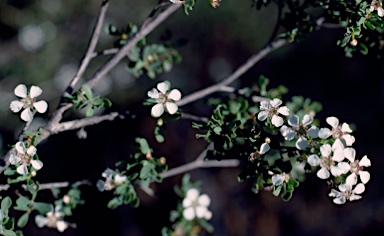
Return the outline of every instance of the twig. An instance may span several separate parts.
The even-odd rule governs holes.
[[[67,90],[68,93],[72,93],[72,91],[82,76],[89,64],[92,58],[99,38],[102,27],[104,21],[105,15],[109,5],[108,0],[104,0],[101,7],[100,12],[98,16],[97,22],[95,25],[87,51],[84,57],[81,62],[80,66],[77,72],[71,82]]]
[[[88,180],[81,180],[83,181],[78,181],[72,184],[71,184],[68,182],[62,182],[48,183],[40,184],[39,189],[40,190],[44,190],[56,188],[64,188],[69,186],[72,185],[77,187],[81,185],[91,185],[91,182]],[[0,191],[4,191],[9,189],[10,185],[11,184],[6,184],[4,185],[0,185]],[[26,187],[27,187],[24,183],[22,186],[26,191]]]
[[[101,55],[109,55],[117,53],[119,50],[119,48],[110,48],[112,49],[108,49],[98,52],[94,52],[91,54],[91,58],[94,58]]]
[[[95,86],[100,79],[101,79],[120,62],[122,58],[123,58],[128,54],[130,49],[137,44],[137,42],[154,30],[158,25],[168,18],[171,14],[177,10],[181,6],[178,4],[171,4],[168,8],[161,13],[152,21],[145,26],[145,27],[140,29],[128,42],[128,43],[121,48],[120,51],[113,56],[100,68],[95,73],[92,77],[87,83],[91,88]]]
[[[228,85],[237,79],[263,58],[273,51],[287,44],[288,44],[288,40],[283,39],[279,39],[265,47],[264,49],[257,53],[251,56],[247,61],[231,74],[223,79],[222,81],[218,83],[195,92],[191,94],[176,102],[177,106],[183,106],[190,103],[202,98],[213,93],[221,91]]]
[[[86,118],[64,122],[60,123],[51,130],[51,133],[54,134],[64,131],[77,129],[88,126],[100,123],[100,122],[108,120],[111,121],[120,115],[116,112],[112,112],[112,113],[105,115]]]
[[[235,159],[231,159],[227,160],[223,160],[219,161],[215,160],[210,160],[206,161],[202,160],[196,160],[192,162],[169,170],[158,175],[161,176],[159,177],[166,178],[171,177],[176,175],[190,171],[196,169],[201,168],[222,167],[238,167],[240,163],[240,161]]]
[[[209,119],[205,117],[201,117],[186,113],[182,112],[181,114],[181,118],[183,119],[187,119],[200,122],[208,122],[209,120]]]

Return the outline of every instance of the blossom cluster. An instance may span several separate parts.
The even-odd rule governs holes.
[[[62,232],[66,229],[67,229],[69,225],[68,222],[67,222],[63,220],[64,216],[64,213],[61,206],[57,205],[54,210],[51,211],[46,214],[46,216],[38,215],[35,216],[35,222],[39,228],[46,226],[50,228],[55,228],[59,231]]]
[[[21,113],[21,119],[26,122],[30,122],[33,118],[35,112],[43,113],[47,111],[48,106],[47,102],[43,100],[39,101],[36,101],[36,97],[37,97],[42,94],[42,90],[40,87],[36,86],[31,86],[30,90],[28,91],[26,86],[23,84],[19,84],[14,90],[15,95],[21,99],[19,100],[15,100],[11,102],[10,107],[11,110],[16,113],[24,109]]]
[[[361,198],[360,194],[365,191],[365,185],[370,179],[370,173],[363,168],[371,166],[371,161],[366,155],[359,160],[356,159],[356,151],[352,146],[355,141],[351,128],[347,123],[340,123],[338,118],[331,116],[325,120],[330,127],[319,128],[312,124],[314,118],[308,114],[304,115],[302,120],[296,115],[290,116],[287,120],[288,125],[284,125],[284,121],[283,117],[289,117],[289,110],[286,106],[282,106],[282,101],[276,98],[270,101],[262,101],[260,104],[260,111],[257,116],[260,121],[266,121],[279,129],[281,134],[286,141],[295,141],[295,146],[306,158],[307,163],[314,168],[318,168],[317,172],[317,176],[321,179],[327,180],[331,179],[334,186],[338,186],[338,190],[332,189],[329,196],[334,198],[333,202],[337,204],[344,204],[346,200],[353,201]],[[270,171],[272,176],[271,181],[274,186],[278,186],[292,178],[292,175],[288,173],[274,173]],[[269,145],[267,149],[263,148],[262,155],[269,151]]]
[[[196,218],[203,218],[206,220],[210,220],[212,217],[212,213],[208,208],[209,205],[211,200],[207,194],[200,194],[199,190],[195,188],[190,188],[186,193],[186,195],[182,202],[182,204],[184,208],[183,213],[183,217],[187,220],[192,220]]]
[[[109,168],[108,168],[102,173],[102,177],[106,178],[105,179],[105,181],[101,180],[98,180],[97,185],[97,189],[98,187],[99,191],[109,191],[115,188],[120,184],[124,183],[127,179],[127,176],[124,176],[117,173],[113,170]]]
[[[9,159],[10,164],[15,165],[17,166],[16,171],[21,175],[28,175],[30,166],[34,167],[33,168],[33,171],[39,170],[43,167],[43,163],[39,160],[35,159],[35,157],[37,150],[35,146],[31,145],[27,147],[25,143],[20,141],[16,143],[15,147],[17,154],[12,154]]]
[[[165,82],[162,82],[157,84],[157,89],[155,88],[151,89],[147,94],[150,98],[155,100],[155,104],[152,108],[151,111],[151,115],[156,118],[161,116],[164,112],[166,110],[170,115],[174,114],[178,111],[178,107],[175,103],[175,101],[179,101],[181,98],[181,93],[178,89],[174,89],[170,90],[170,88],[169,84]]]

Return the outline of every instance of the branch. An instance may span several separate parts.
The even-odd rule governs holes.
[[[259,52],[253,55],[241,66],[231,74],[223,79],[222,81],[218,83],[195,92],[185,97],[177,102],[176,103],[179,107],[195,101],[213,93],[222,91],[226,91],[226,86],[233,82],[246,72],[258,62],[265,57],[270,53],[279,48],[287,44],[288,44],[288,40],[283,39],[279,39],[267,46]]]
[[[64,131],[77,129],[88,126],[100,123],[100,122],[108,120],[111,121],[120,115],[116,112],[112,112],[112,113],[105,115],[86,118],[64,122],[60,123],[51,130],[51,133],[54,134]]]
[[[165,172],[159,174],[160,177],[165,178],[171,177],[176,175],[190,171],[196,169],[201,168],[222,167],[237,167],[240,165],[240,161],[236,159],[231,159],[229,160],[223,160],[219,161],[215,160],[210,160],[206,161],[202,160],[196,160],[190,163],[174,168],[171,169]]]
[[[209,121],[209,119],[205,117],[201,117],[186,113],[182,112],[181,114],[181,118],[184,119],[188,119],[193,121],[204,122],[205,122],[205,123]]]
[[[91,88],[95,86],[97,82],[101,79],[120,62],[122,58],[129,54],[129,50],[137,44],[137,42],[154,30],[157,26],[165,20],[182,5],[176,4],[171,4],[168,8],[158,15],[154,20],[147,24],[136,33],[128,42],[125,46],[120,49],[120,51],[113,56],[98,70],[95,73],[92,77],[87,83]]]
[[[240,161],[235,159],[227,160],[220,160],[222,161],[212,160],[204,161],[204,157],[206,156],[207,151],[213,148],[213,143],[210,143],[206,149],[202,152],[199,155],[194,161],[175,168],[173,168],[165,172],[159,174],[160,177],[165,178],[171,177],[176,175],[200,168],[222,167],[236,167],[240,165]]]
[[[77,186],[75,187],[82,185],[91,185],[91,182],[87,180],[81,180],[83,181],[78,181],[72,184],[71,184],[68,182],[64,182],[48,183],[40,184],[39,189],[40,190],[44,190],[56,188],[64,188],[69,186],[70,185]],[[10,185],[11,184],[6,184],[4,185],[0,185],[0,191],[4,191],[9,189]],[[24,184],[22,186],[26,191],[26,185]]]
[[[100,12],[98,16],[97,22],[94,28],[92,36],[86,53],[77,72],[74,77],[70,83],[69,87],[67,88],[67,92],[71,93],[75,86],[82,76],[89,64],[91,60],[94,56],[95,50],[100,34],[104,20],[107,9],[109,5],[108,0],[104,0],[101,7]]]

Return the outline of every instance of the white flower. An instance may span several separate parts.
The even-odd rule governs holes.
[[[320,159],[316,154],[313,154],[308,157],[308,163],[312,166],[319,166],[320,164],[321,169],[317,172],[317,176],[322,179],[326,179],[330,177],[330,172],[331,172],[333,176],[339,176],[348,172],[349,168],[349,164],[345,162],[341,162],[344,160],[344,154],[343,149],[336,149],[333,154],[333,156],[331,155],[332,153],[332,149],[330,145],[329,144],[325,144],[320,147],[320,151],[322,156]],[[336,162],[338,162],[337,166]]]
[[[290,175],[285,173],[281,173],[283,174],[274,174],[271,179],[272,180],[272,184],[275,186],[279,186],[280,185],[284,183],[282,182],[288,182],[290,178]]]
[[[68,223],[62,220],[64,216],[64,214],[62,211],[61,206],[56,206],[54,210],[50,212],[47,213],[45,217],[41,215],[36,215],[35,220],[35,222],[39,228],[41,228],[45,226],[52,228],[56,228],[61,232],[68,228]]]
[[[336,197],[333,201],[334,203],[339,204],[343,204],[348,200],[352,201],[355,200],[361,199],[361,196],[357,194],[362,194],[365,190],[365,185],[361,183],[357,185],[356,186],[352,191],[352,188],[353,184],[347,180],[345,184],[338,185],[340,186],[338,187],[340,191],[334,190],[333,188],[329,194],[330,197]]]
[[[372,12],[376,10],[377,10],[377,14],[381,17],[383,17],[384,15],[384,9],[382,7],[382,2],[377,0],[373,0],[371,3],[370,8],[370,12]]]
[[[157,100],[157,104],[152,107],[151,112],[152,116],[155,117],[160,117],[164,112],[164,107],[167,109],[168,113],[173,114],[177,112],[178,108],[178,106],[173,102],[181,99],[181,93],[178,89],[174,89],[167,93],[169,89],[169,85],[164,82],[160,82],[162,83],[157,84],[157,89],[154,88],[147,93],[149,97]]]
[[[19,174],[24,175],[28,174],[28,166],[31,164],[35,170],[39,170],[43,167],[43,163],[39,160],[33,160],[33,157],[36,153],[37,149],[33,146],[32,145],[27,148],[26,147],[24,143],[25,142],[20,142],[20,141],[16,143],[15,148],[17,152],[17,155],[11,155],[9,160],[11,165],[22,164],[16,169]]]
[[[349,133],[353,132],[352,131],[347,123],[343,123],[342,125],[339,125],[339,121],[338,118],[334,117],[327,117],[326,121],[332,128],[332,130],[331,130],[327,128],[320,128],[318,136],[322,139],[323,139],[327,138],[332,135],[332,136],[335,140],[344,140],[347,146],[351,146],[355,141],[355,140],[354,136],[350,135]],[[334,145],[331,149],[335,149]]]
[[[319,129],[315,126],[312,125],[310,128],[309,126],[313,121],[313,117],[307,114],[303,117],[302,123],[300,124],[298,115],[294,115],[288,119],[288,123],[292,128],[285,126],[285,125],[280,128],[280,131],[286,140],[291,140],[296,137],[298,137],[298,140],[296,142],[296,148],[300,149],[301,150],[305,149],[308,145],[307,136],[314,138],[317,138],[318,136]]]
[[[102,174],[103,177],[107,179],[105,181],[101,180],[98,180],[97,185],[97,189],[98,187],[99,191],[105,191],[103,190],[109,191],[113,189],[119,185],[127,180],[127,176],[123,176],[117,173],[113,170],[109,168],[107,168]]]
[[[357,183],[357,175],[359,175],[362,183],[365,184],[369,181],[370,177],[370,173],[367,171],[363,171],[363,167],[367,167],[371,166],[371,162],[370,161],[367,157],[366,155],[359,161],[355,159],[356,152],[355,149],[351,148],[346,148],[344,151],[345,156],[350,162],[350,168],[351,174],[348,176],[346,181],[354,185]]]
[[[253,152],[250,154],[249,159],[251,161],[253,161],[257,159],[257,158],[261,158],[261,156],[270,150],[270,147],[268,143],[263,143],[261,146],[259,151]]]
[[[271,118],[271,121],[274,126],[279,127],[283,125],[283,118],[277,115],[279,115],[280,114],[286,116],[290,115],[289,114],[289,109],[285,106],[279,107],[282,103],[281,99],[276,98],[272,100],[268,102],[269,101],[261,101],[260,104],[260,111],[258,114],[258,120],[263,121],[269,117]]]
[[[46,101],[42,100],[37,102],[35,101],[37,96],[38,96],[42,93],[42,89],[40,87],[36,86],[31,86],[29,93],[28,94],[27,87],[23,84],[19,84],[15,89],[14,91],[15,95],[21,98],[21,100],[15,100],[11,102],[10,107],[11,110],[16,113],[17,112],[24,108],[24,109],[21,113],[21,119],[27,122],[31,121],[33,119],[33,115],[35,111],[35,110],[40,113],[42,113],[46,112],[48,105]]]
[[[196,218],[203,218],[207,220],[211,219],[212,215],[212,212],[208,210],[208,206],[210,205],[210,199],[208,195],[204,194],[200,195],[199,191],[195,188],[192,188],[187,191],[186,196],[183,200],[182,204],[184,208],[183,213],[184,218],[187,220],[192,220]]]

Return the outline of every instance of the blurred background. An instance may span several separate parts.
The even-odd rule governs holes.
[[[345,32],[341,29],[322,29],[312,33],[304,42],[285,46],[267,56],[232,85],[238,88],[254,84],[261,74],[270,79],[269,89],[283,84],[290,90],[284,97],[285,101],[296,95],[308,97],[323,104],[323,111],[317,114],[324,128],[327,116],[336,116],[343,122],[354,124],[356,141],[354,145],[359,159],[366,154],[372,160],[371,179],[361,200],[340,206],[333,204],[326,183],[315,176],[308,176],[306,181],[300,185],[289,202],[284,202],[267,191],[256,194],[251,191],[252,181],[237,183],[238,168],[195,170],[191,172],[193,181],[202,180],[201,190],[211,197],[212,223],[215,229],[214,235],[240,236],[245,235],[336,235],[384,235],[384,190],[382,183],[383,164],[382,145],[384,98],[383,61],[370,56],[357,55],[352,58],[345,58],[343,49],[337,46],[336,42]],[[47,114],[36,116],[33,127],[43,126],[48,116],[54,111],[63,92],[74,74],[85,52],[99,9],[101,1],[79,0],[0,0],[0,127],[0,146],[2,155],[14,144],[24,124],[17,115],[10,112],[9,105],[15,98],[13,90],[20,83],[40,86],[44,92],[39,98],[48,101],[49,107]],[[189,43],[177,49],[183,58],[182,63],[174,65],[172,72],[160,74],[154,81],[144,75],[137,79],[125,70],[126,64],[124,60],[96,86],[96,92],[111,99],[113,106],[107,111],[100,112],[132,110],[139,107],[147,92],[160,81],[168,80],[185,95],[215,83],[242,64],[254,53],[263,48],[272,33],[277,10],[274,5],[258,11],[251,7],[252,0],[235,1],[223,0],[220,7],[213,9],[207,1],[199,1],[187,17],[180,9],[147,37],[147,43],[156,43],[165,30],[172,30],[172,39],[187,38]],[[42,183],[88,179],[95,183],[107,167],[114,168],[114,163],[128,156],[135,136],[146,137],[154,151],[154,155],[167,157],[169,169],[194,160],[206,146],[205,140],[195,139],[196,130],[191,128],[192,121],[184,120],[168,123],[165,143],[159,145],[153,137],[155,120],[148,115],[130,119],[107,122],[85,128],[88,138],[79,140],[75,131],[67,131],[51,137],[38,146],[39,157],[44,163],[44,167],[38,174],[37,179]],[[122,206],[114,210],[108,209],[106,205],[113,196],[109,193],[100,193],[95,186],[83,186],[82,196],[86,205],[79,205],[74,211],[74,215],[65,219],[77,224],[77,229],[68,229],[63,233],[48,228],[38,229],[32,218],[23,230],[24,235],[160,235],[162,226],[169,226],[169,212],[176,207],[178,197],[173,190],[173,185],[180,184],[181,174],[152,186],[156,194],[156,199],[138,190],[142,204],[136,209],[129,206]],[[113,0],[108,10],[105,25],[112,24],[119,28],[125,28],[128,22],[140,25],[158,1],[152,0]],[[201,100],[183,107],[183,111],[205,117],[210,116],[211,108]],[[86,81],[109,56],[101,56],[92,61],[82,80]],[[97,50],[112,48],[115,39],[102,31]],[[85,116],[81,112],[69,111],[63,120],[75,119]],[[51,199],[51,193],[47,190],[40,198]],[[1,184],[7,180],[2,175]]]

